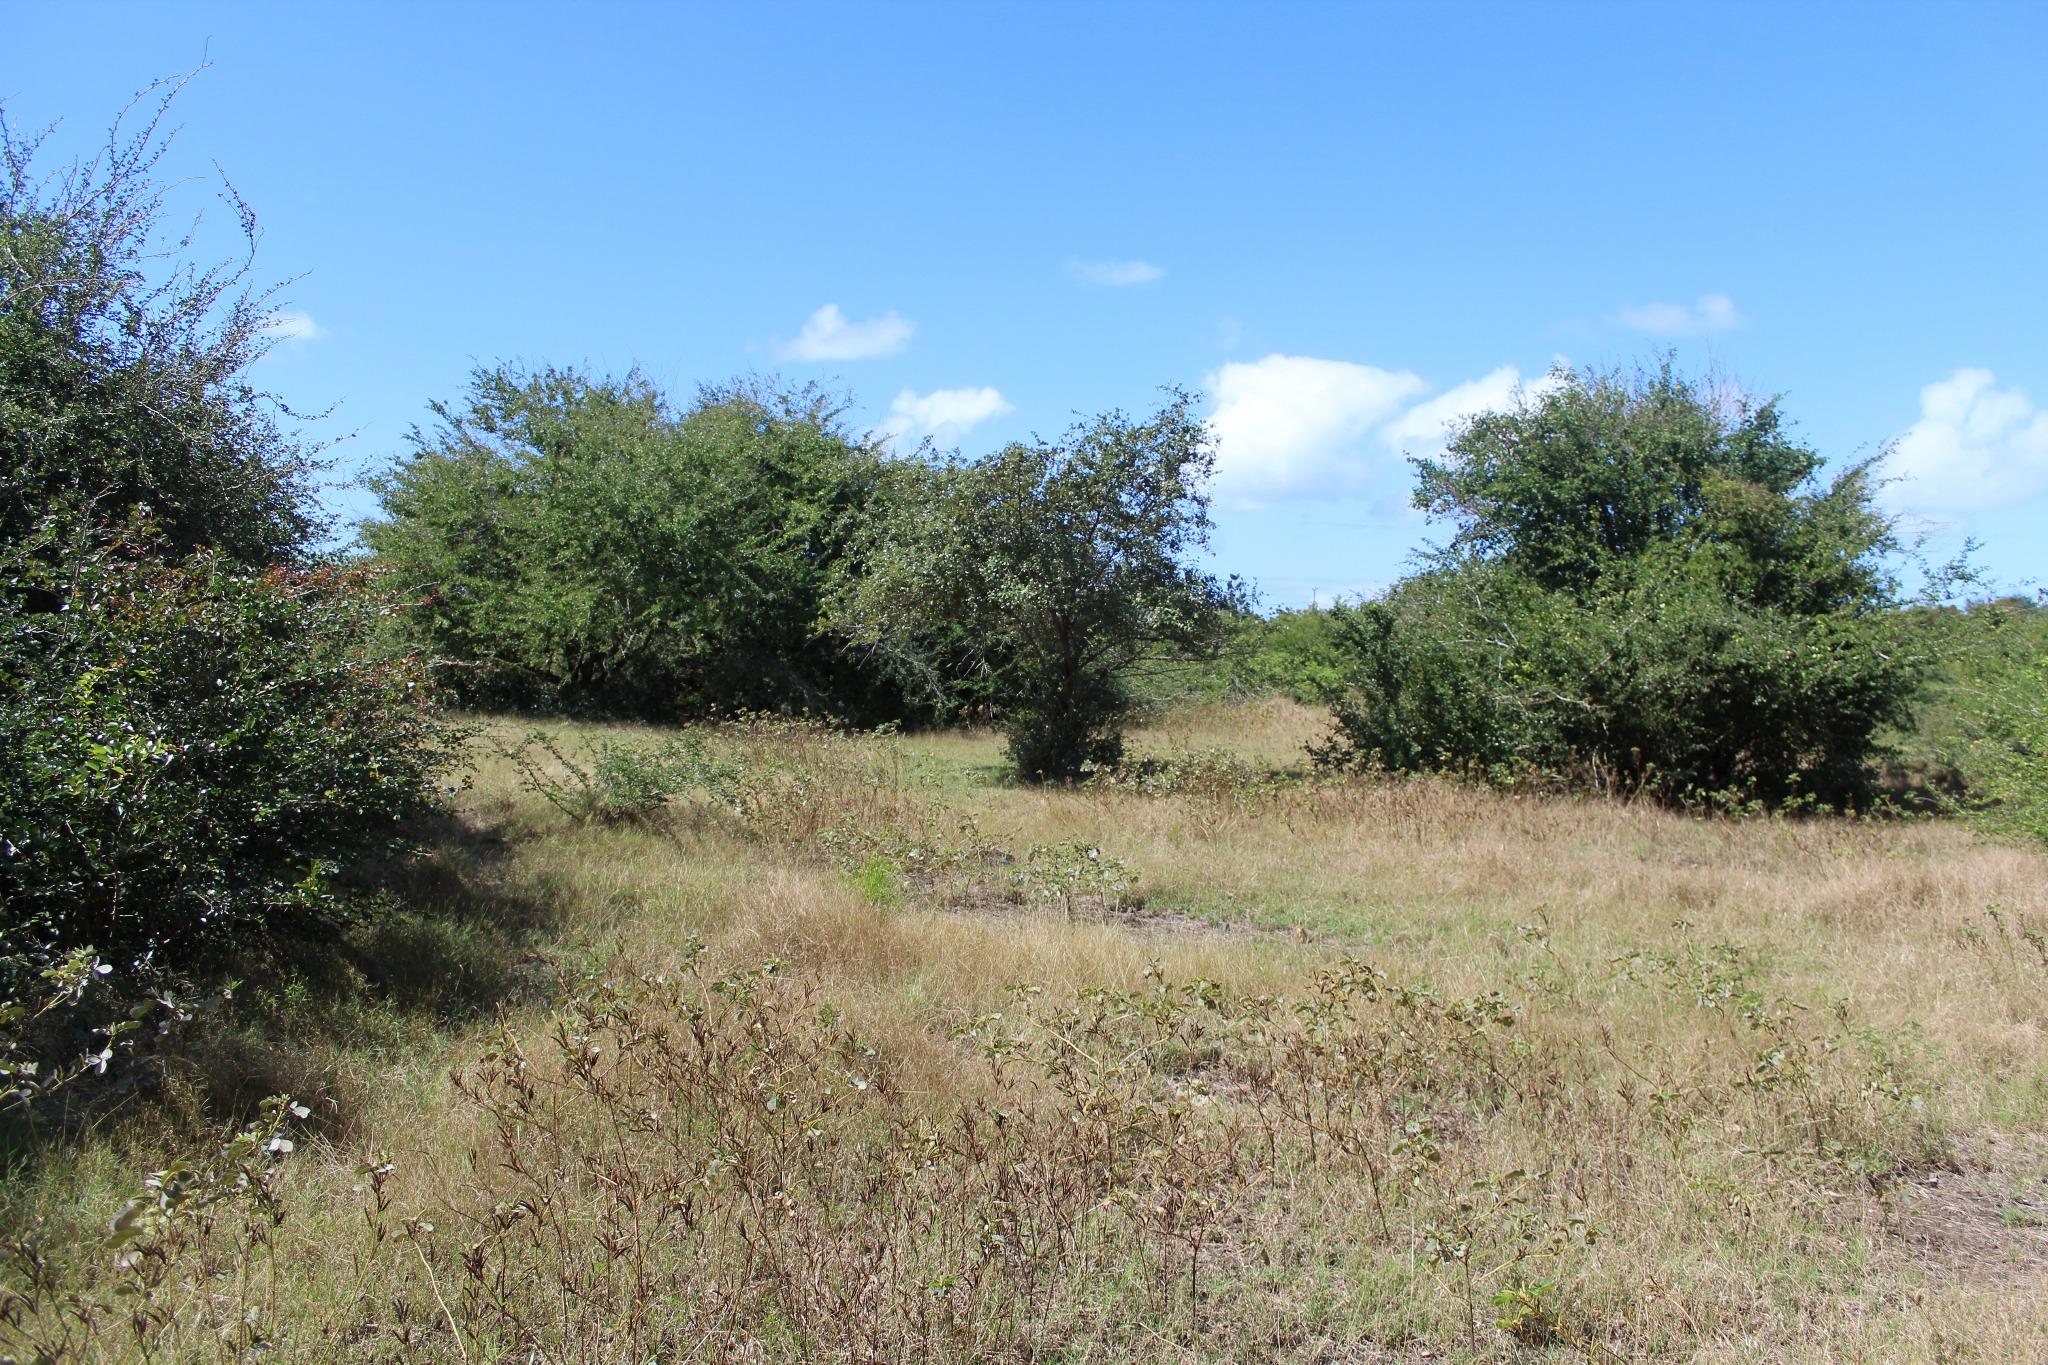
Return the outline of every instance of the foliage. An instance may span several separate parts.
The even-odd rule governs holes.
[[[736,792],[738,768],[711,756],[700,733],[686,733],[650,746],[599,739],[574,756],[547,734],[537,731],[507,755],[519,771],[522,787],[541,796],[576,823],[650,823],[673,799],[699,790],[730,801]]]
[[[1975,731],[1967,756],[1977,780],[1974,792],[1985,820],[1996,828],[2048,842],[2048,611],[2036,605],[2013,612],[2016,623],[2006,629],[2015,646],[2014,666],[2003,669],[1986,668],[1974,696]]]
[[[337,568],[245,570],[211,554],[172,564],[125,544],[63,554],[55,568],[32,546],[7,551],[0,613],[0,853],[0,954],[38,964],[90,946],[124,973],[174,971],[277,930],[319,930],[344,913],[333,877],[344,864],[405,845],[407,819],[424,809],[432,783],[453,757],[454,730],[436,712],[420,667],[382,652],[376,641],[400,603],[375,589],[366,570]],[[62,602],[53,612],[30,605],[37,598]]]
[[[1166,714],[1191,703],[1240,700],[1278,694],[1306,704],[1317,704],[1342,685],[1343,665],[1336,647],[1335,618],[1330,609],[1314,605],[1300,609],[1281,609],[1263,616],[1247,611],[1229,612],[1223,642],[1212,656],[1146,658],[1125,675],[1132,697],[1149,713]]]
[[[121,524],[146,509],[170,555],[208,547],[231,559],[258,565],[299,553],[317,527],[307,501],[314,467],[306,448],[278,422],[283,407],[252,384],[248,369],[275,341],[275,293],[248,286],[256,232],[250,210],[226,187],[248,254],[208,266],[190,260],[191,235],[179,239],[164,229],[166,187],[154,176],[170,140],[160,127],[180,82],[158,83],[137,100],[147,113],[132,133],[118,120],[99,156],[49,175],[36,170],[39,137],[23,135],[0,115],[0,541],[21,542],[42,526],[70,530],[101,523]]]
[[[1574,783],[1694,803],[1851,803],[1865,796],[1881,731],[1904,722],[1928,661],[1900,610],[1891,564],[1899,549],[1863,464],[1819,483],[1820,456],[1787,436],[1774,405],[1702,391],[1666,367],[1652,375],[1560,374],[1542,394],[1467,423],[1440,460],[1419,461],[1418,505],[1453,522],[1456,532],[1425,569],[1374,602],[1330,613],[1347,674],[1332,696],[1340,733],[1323,758],[1400,769],[1444,769],[1501,778],[1536,772]]]
[[[1105,855],[1099,846],[1077,837],[1052,845],[1032,845],[1019,872],[1029,898],[1059,905],[1068,919],[1073,918],[1077,907],[1091,901],[1106,908],[1120,903],[1135,887],[1137,878],[1123,859]]]
[[[814,709],[855,716],[898,713],[901,699],[875,670],[863,667],[817,628],[822,595],[847,554],[851,522],[873,498],[881,469],[877,455],[843,428],[838,407],[819,390],[750,382],[705,390],[682,412],[643,377],[595,378],[570,370],[478,369],[460,404],[435,403],[436,429],[413,433],[413,451],[375,484],[383,515],[363,528],[364,539],[407,587],[429,594],[429,604],[410,623],[416,639],[443,659],[456,692],[470,703],[659,717],[700,714],[712,709]]]
[[[353,910],[335,884],[342,867],[406,845],[406,819],[426,807],[432,778],[452,755],[454,732],[434,714],[422,670],[378,647],[400,605],[359,570],[314,566],[313,453],[287,425],[295,415],[253,383],[251,367],[277,339],[276,293],[250,285],[255,219],[230,186],[222,186],[244,251],[221,263],[198,260],[203,225],[167,232],[172,186],[157,178],[171,140],[162,127],[183,80],[152,85],[116,122],[98,156],[49,173],[36,168],[40,140],[0,118],[0,735],[0,1109],[30,1109],[49,1097],[189,1018],[179,978],[275,943],[274,933],[326,930]]]
[[[1227,657],[1232,661],[1236,690],[1241,694],[1277,693],[1305,703],[1320,700],[1340,683],[1342,664],[1336,646],[1335,615],[1332,609],[1313,605],[1300,609],[1284,609],[1244,623]]]
[[[1132,668],[1163,653],[1212,654],[1221,641],[1229,610],[1242,605],[1243,592],[1193,565],[1210,532],[1205,484],[1215,460],[1209,435],[1186,394],[1176,392],[1160,411],[1139,422],[1114,412],[1072,427],[1060,443],[1016,443],[978,462],[898,466],[902,492],[886,501],[866,532],[865,571],[842,589],[837,616],[853,638],[927,681],[941,697],[953,678],[980,676],[1006,735],[1015,772],[1026,780],[1059,781],[1116,763],[1131,699],[1126,679]]]

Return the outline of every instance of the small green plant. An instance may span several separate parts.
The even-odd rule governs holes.
[[[647,747],[601,738],[572,754],[545,732],[537,731],[505,755],[518,769],[522,788],[539,795],[578,824],[653,824],[673,800],[699,790],[718,800],[729,800],[739,775],[736,766],[711,754],[700,734],[689,732]]]
[[[850,875],[850,880],[863,899],[883,909],[898,909],[902,902],[901,877],[898,865],[890,858],[877,854],[867,858]]]
[[[1035,845],[1030,849],[1020,874],[1028,897],[1039,902],[1059,904],[1068,919],[1074,918],[1077,908],[1091,902],[1106,909],[1119,903],[1135,888],[1137,877],[1124,860],[1105,855],[1100,847],[1077,837],[1054,845]]]

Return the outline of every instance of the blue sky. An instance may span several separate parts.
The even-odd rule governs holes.
[[[1554,363],[1624,365],[1675,347],[1681,363],[1784,398],[1804,435],[1837,460],[1896,444],[1894,505],[1942,547],[1973,534],[1999,582],[2048,579],[2048,5],[1708,5],[506,5],[42,5],[12,9],[0,90],[17,124],[60,122],[52,152],[87,146],[129,94],[152,78],[212,62],[178,101],[174,170],[200,178],[221,165],[262,220],[261,271],[283,279],[298,323],[260,377],[300,408],[326,408],[344,473],[387,464],[431,399],[455,395],[472,365],[510,359],[642,369],[675,391],[753,370],[826,381],[851,393],[864,426],[978,451],[1110,406],[1145,408],[1165,383],[1203,390],[1221,438],[1216,566],[1255,578],[1272,606],[1384,585],[1429,530],[1409,511],[1403,454],[1440,444],[1443,422],[1538,378]],[[364,495],[340,488],[333,505],[360,516]]]

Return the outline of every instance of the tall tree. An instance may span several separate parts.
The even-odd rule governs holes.
[[[1852,802],[1865,796],[1882,731],[1905,720],[1925,667],[1898,611],[1900,544],[1875,500],[1869,465],[1853,463],[1823,480],[1821,455],[1789,434],[1775,403],[1713,392],[1678,375],[1668,362],[1650,373],[1559,372],[1541,392],[1464,424],[1440,458],[1418,461],[1417,505],[1453,526],[1453,536],[1382,600],[1333,614],[1347,669],[1332,695],[1340,722],[1331,760],[1504,775],[1528,772],[1685,801]]]

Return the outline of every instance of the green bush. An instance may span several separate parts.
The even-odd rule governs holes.
[[[1913,738],[1931,746],[1956,769],[1962,791],[1961,806],[1992,829],[2048,842],[2048,603],[2014,598],[1978,605],[1965,613],[1943,613],[1937,624],[1952,640],[1928,710]]]
[[[986,702],[1005,732],[1013,769],[1023,781],[1065,781],[1118,763],[1124,724],[1138,703],[1129,685],[1133,671],[1162,659],[1214,656],[1245,596],[1236,580],[1220,581],[1198,565],[1210,533],[1207,484],[1215,460],[1211,439],[1187,395],[1174,391],[1160,411],[1140,421],[1115,411],[1072,427],[1060,442],[1015,443],[978,461],[896,466],[897,486],[865,527],[860,573],[847,576],[834,608],[841,629],[908,677],[929,679],[936,699],[957,702],[962,678],[979,679],[970,694]]]
[[[527,374],[502,368],[477,372],[461,405],[436,404],[439,423],[377,486],[383,516],[364,527],[364,539],[401,582],[430,599],[407,623],[414,639],[441,659],[454,690],[470,704],[649,718],[691,717],[717,710],[809,710],[858,718],[900,718],[903,698],[879,668],[849,653],[818,626],[823,595],[843,565],[854,522],[876,493],[880,457],[841,427],[836,406],[820,391],[753,384],[705,390],[683,411],[638,375],[613,381],[550,368]]]
[[[1441,770],[1494,780],[1540,779],[1621,794],[1646,794],[1675,802],[1724,806],[1853,803],[1866,795],[1878,731],[1905,721],[1916,678],[1904,622],[1889,613],[1802,616],[1746,605],[1711,583],[1646,565],[1610,576],[1593,600],[1542,590],[1514,571],[1495,567],[1411,578],[1382,600],[1337,612],[1339,639],[1352,665],[1348,688],[1333,698],[1339,740],[1324,758],[1400,770]]]
[[[1790,439],[1774,406],[1702,391],[1667,368],[1650,375],[1561,374],[1542,396],[1469,422],[1438,461],[1421,461],[1417,503],[1457,526],[1452,541],[1379,601],[1329,612],[1343,666],[1341,685],[1327,689],[1339,724],[1325,761],[1548,780],[1681,802],[1723,805],[1852,804],[1869,798],[1882,733],[1905,723],[1931,654],[1902,610],[1890,565],[1899,550],[1861,464],[1820,483],[1820,455]]]
[[[276,932],[319,932],[347,913],[334,876],[349,862],[399,849],[453,755],[456,732],[437,714],[422,667],[376,645],[397,602],[376,590],[365,570],[337,568],[245,570],[207,554],[169,564],[123,544],[51,557],[32,545],[6,548],[0,607],[0,867],[0,957],[36,968],[76,949],[92,948],[129,978],[186,970]]]
[[[1168,653],[1140,660],[1121,680],[1132,699],[1147,712],[1163,714],[1185,705],[1279,695],[1309,704],[1318,703],[1342,686],[1343,666],[1336,649],[1334,619],[1329,608],[1314,606],[1302,609],[1281,609],[1263,617],[1244,610],[1225,612],[1221,643],[1213,654]]]
[[[301,553],[318,525],[310,500],[315,461],[279,418],[283,406],[249,382],[250,366],[276,342],[274,293],[251,287],[249,255],[207,265],[189,260],[183,221],[166,228],[165,186],[153,176],[170,140],[158,131],[180,82],[165,82],[137,100],[147,117],[117,123],[98,158],[48,173],[38,166],[36,138],[23,138],[0,112],[0,541],[20,543],[44,528],[119,524],[146,508],[164,550],[179,555],[205,546],[244,563],[267,563]],[[256,223],[236,199],[242,235],[253,254]]]

